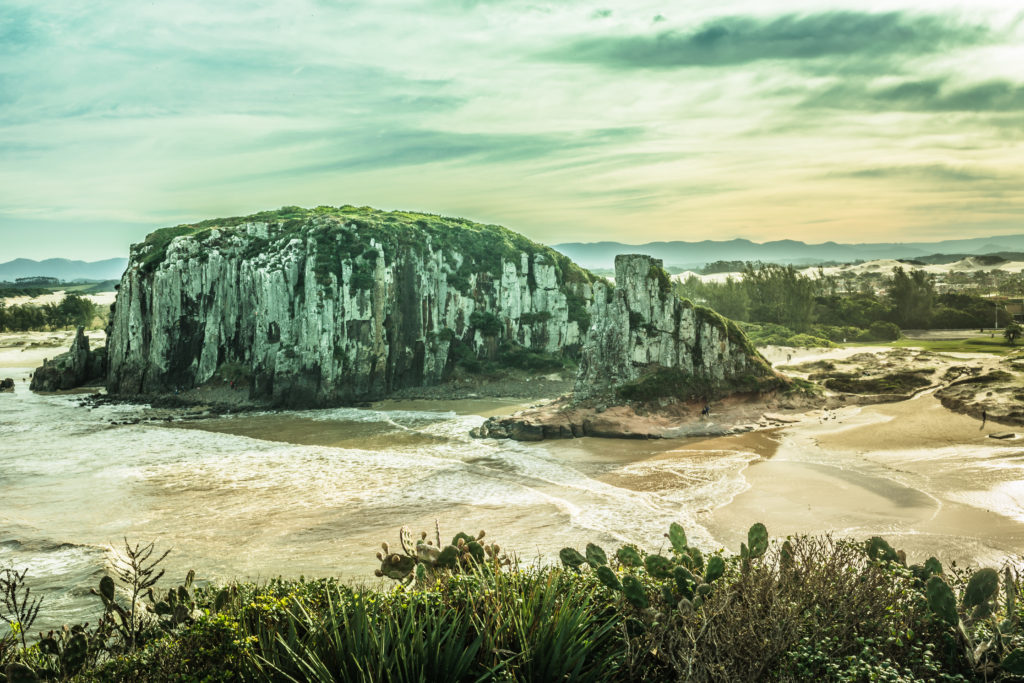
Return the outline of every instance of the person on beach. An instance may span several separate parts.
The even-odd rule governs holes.
[[[978,429],[983,429],[985,425],[987,418],[987,413],[983,408],[982,413],[982,423],[980,428]]]

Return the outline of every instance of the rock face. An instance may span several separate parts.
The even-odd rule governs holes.
[[[30,387],[32,391],[50,391],[65,390],[102,381],[105,375],[106,353],[104,347],[90,352],[88,337],[84,333],[84,329],[80,326],[68,352],[59,355],[35,370]]]
[[[475,436],[527,441],[586,436],[629,438],[657,438],[671,434],[679,419],[693,420],[686,402],[717,399],[735,393],[758,394],[779,388],[785,383],[753,347],[735,324],[710,310],[676,297],[660,261],[643,255],[616,256],[615,287],[597,283],[590,313],[592,321],[580,354],[579,370],[571,399],[507,416],[491,418],[473,432]]]
[[[15,388],[15,383],[13,378],[6,378],[0,381],[0,393],[10,393],[14,392]]]
[[[381,398],[398,389],[435,384],[448,378],[456,366],[578,356],[587,329],[596,278],[558,253],[504,229],[457,219],[347,207],[308,210],[291,207],[242,219],[227,219],[157,231],[132,249],[108,332],[108,391],[121,396],[156,394],[191,388],[221,378],[243,383],[255,398],[291,406],[327,405]]]
[[[657,399],[667,396],[685,398],[767,388],[776,378],[768,363],[752,346],[735,324],[709,309],[694,305],[675,296],[661,261],[644,255],[618,255],[615,261],[615,287],[598,286],[590,313],[593,323],[584,342],[574,394],[577,399],[622,397],[633,400]]]

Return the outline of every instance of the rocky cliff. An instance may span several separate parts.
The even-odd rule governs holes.
[[[735,394],[746,394],[756,397],[784,386],[786,382],[753,347],[735,323],[675,295],[661,261],[644,255],[620,255],[615,258],[615,286],[597,282],[590,314],[593,321],[584,340],[573,396],[508,416],[492,417],[474,432],[475,436],[527,440],[589,436],[639,438],[655,438],[689,433],[680,425],[693,421],[694,405]]]
[[[645,255],[618,255],[615,260],[615,287],[598,285],[590,312],[593,323],[586,336],[574,392],[577,401],[593,397],[601,399],[654,400],[669,397],[685,399],[770,388],[777,379],[769,364],[753,347],[735,323],[722,317],[710,309],[695,305],[676,296],[661,261]]]
[[[428,215],[347,207],[309,210],[292,207],[242,218],[223,219],[159,230],[132,248],[108,331],[108,390],[114,395],[133,396],[186,390],[216,380],[239,382],[256,398],[291,406],[325,405],[380,398],[400,389],[440,383],[461,363],[470,368],[482,362],[534,365],[578,357],[589,323],[596,278],[556,252],[500,227]]]

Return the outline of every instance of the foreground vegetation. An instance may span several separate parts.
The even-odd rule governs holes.
[[[99,624],[75,626],[34,639],[26,637],[40,606],[20,572],[0,571],[0,617],[11,626],[0,642],[0,668],[9,683],[42,680],[121,681],[449,681],[818,680],[841,681],[935,681],[1008,680],[1024,674],[1018,577],[1011,568],[973,572],[943,567],[936,558],[908,567],[904,556],[878,537],[864,543],[822,537],[798,537],[771,543],[764,525],[753,525],[739,555],[705,554],[688,543],[682,527],[672,524],[664,554],[648,554],[629,544],[610,554],[596,545],[561,550],[561,566],[525,567],[480,535],[457,534],[450,543],[423,534],[416,542],[404,528],[397,548],[383,544],[378,575],[398,581],[394,588],[356,588],[332,579],[233,584],[224,588],[195,587],[190,573],[184,584],[165,592],[155,587],[162,575],[153,546],[127,546],[114,578],[105,577],[94,592],[106,610]]]

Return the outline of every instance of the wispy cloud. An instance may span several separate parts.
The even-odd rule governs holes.
[[[573,62],[580,62],[621,69],[666,69],[686,67],[727,67],[768,60],[808,60],[856,55],[874,62],[879,56],[931,54],[952,48],[989,43],[993,39],[992,32],[985,26],[963,24],[947,17],[893,12],[881,14],[846,11],[802,15],[794,14],[768,19],[737,16],[720,18],[686,31],[675,30],[643,35],[586,37],[544,54],[548,57]]]
[[[809,97],[805,103],[806,107],[852,110],[894,110],[936,112],[1024,112],[1024,84],[1001,79],[965,84],[948,77],[905,81],[894,85],[876,86],[863,83],[847,83],[835,85]]]

